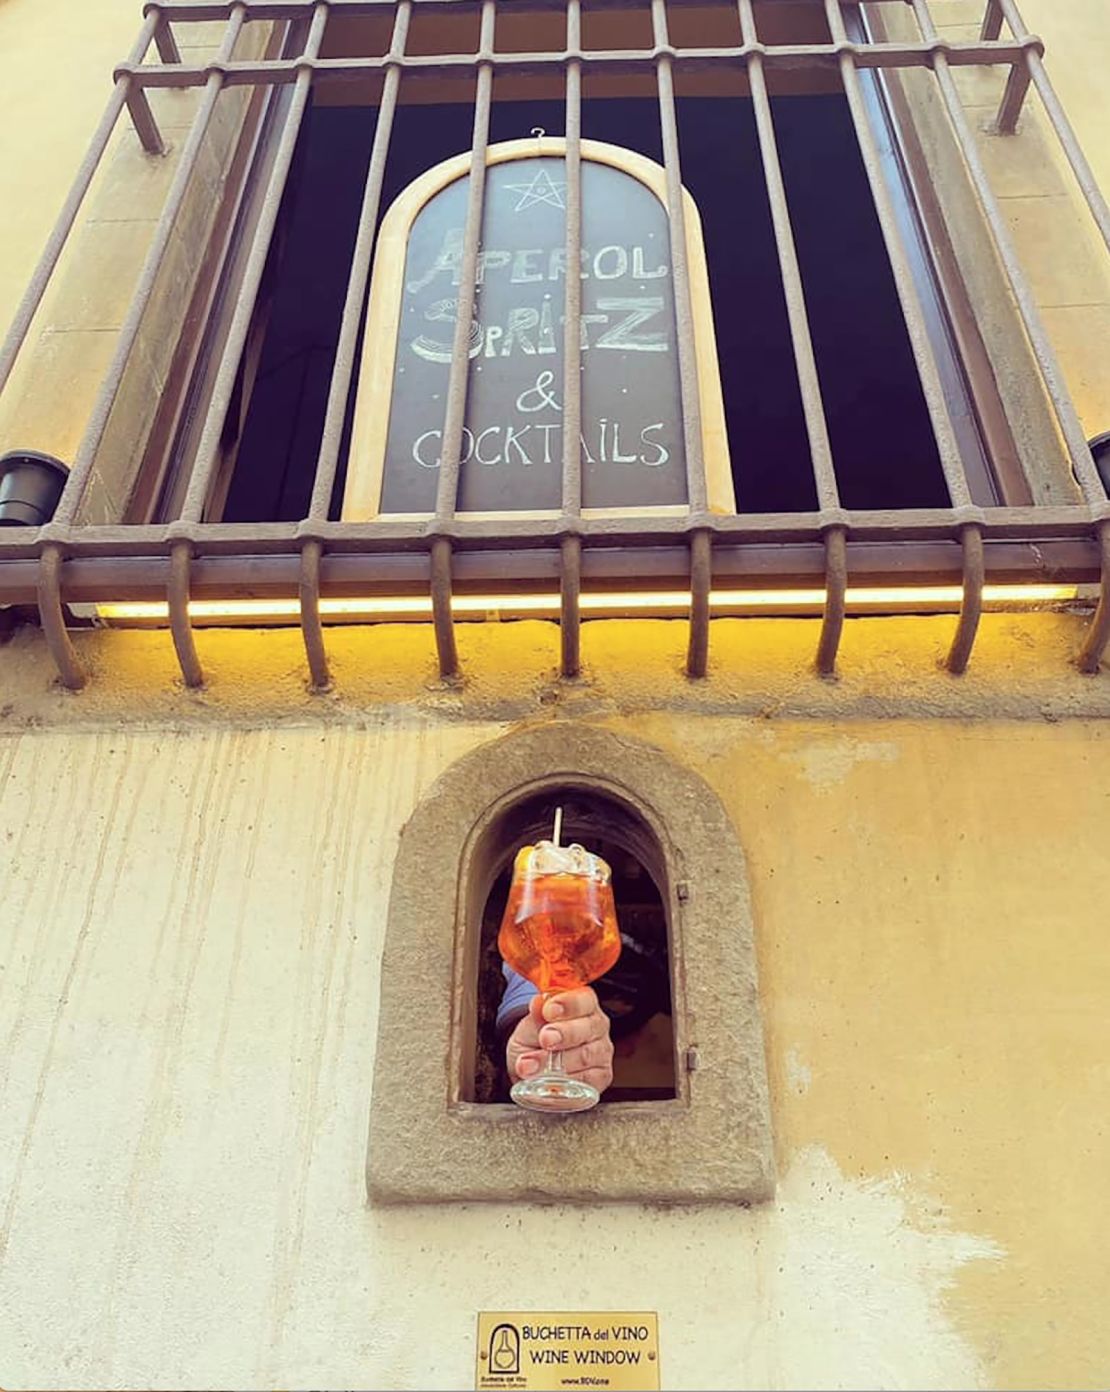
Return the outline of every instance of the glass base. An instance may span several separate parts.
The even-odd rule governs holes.
[[[510,1094],[513,1102],[527,1109],[550,1112],[576,1112],[590,1109],[598,1103],[600,1096],[598,1090],[588,1083],[570,1077],[563,1071],[546,1071],[532,1077],[518,1081],[513,1087]]]

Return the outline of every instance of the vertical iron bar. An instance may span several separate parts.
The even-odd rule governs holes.
[[[705,514],[707,507],[707,485],[704,463],[699,392],[685,222],[685,210],[673,76],[673,50],[670,45],[665,0],[652,0],[651,5],[657,86],[664,161],[671,254],[689,511],[692,519]],[[686,673],[693,677],[705,676],[707,668],[709,608],[712,565],[710,532],[697,530],[691,532],[691,609]]]
[[[0,392],[4,388],[76,219],[85,195],[98,168],[130,91],[133,79],[125,74],[118,79],[69,192],[0,350]],[[153,9],[147,17],[127,61],[130,66],[142,63],[160,22],[159,12]]]
[[[117,336],[111,364],[93,407],[72,468],[55,512],[55,520],[63,525],[73,522],[85,491],[162,265],[223,85],[223,76],[216,72],[209,77],[172,181],[123,324]],[[246,18],[246,6],[238,3],[231,13],[218,54],[219,61],[227,61]]]
[[[876,139],[868,118],[852,48],[848,41],[838,0],[825,0],[826,16],[834,44],[841,45],[840,72],[883,237],[930,418],[951,503],[955,508],[970,506],[970,494],[957,443],[948,412],[938,368],[932,352],[907,253],[900,236],[890,192],[886,184]]]
[[[453,518],[457,504],[469,374],[469,339],[477,291],[477,267],[482,227],[493,74],[492,56],[495,36],[496,0],[483,0],[482,7],[466,220],[461,261],[457,314],[448,381],[435,514],[437,524]],[[431,551],[431,593],[440,672],[444,678],[454,677],[459,669],[451,607],[451,544],[447,538],[437,537]]]
[[[401,78],[401,66],[395,61],[386,68],[378,111],[332,375],[308,518],[311,523],[326,520],[334,490],[343,429],[355,361],[360,323],[371,270],[383,184]],[[319,608],[319,572],[322,549],[317,541],[313,557],[306,546],[303,556],[301,623],[314,687],[322,690],[330,683]],[[400,0],[396,12],[388,57],[397,60],[403,58],[412,14],[412,0]]]
[[[197,523],[202,517],[219,451],[220,439],[250,324],[311,88],[312,70],[307,65],[298,71],[261,211],[212,392],[211,399],[181,512],[182,521]],[[318,55],[327,19],[327,0],[315,0],[312,21],[302,57],[310,63]]]
[[[995,125],[996,133],[1002,135],[1012,135],[1016,133],[1018,120],[1029,88],[1030,76],[1028,64],[1023,60],[1017,60],[1012,66],[1007,80]]]
[[[947,670],[955,676],[966,672],[981,617],[985,571],[984,549],[981,528],[975,524],[968,524],[961,528],[960,536],[963,555],[962,598],[957,628],[946,661]]]
[[[67,689],[76,691],[84,687],[87,677],[66,628],[60,593],[60,581],[63,556],[60,546],[51,542],[45,546],[40,559],[36,581],[37,601],[41,624],[47,646],[58,670],[61,682]]]
[[[164,14],[158,14],[158,24],[154,35],[154,39],[162,63],[168,65],[181,63],[181,55],[170,22]]]
[[[219,453],[220,440],[257,298],[312,83],[312,62],[318,56],[328,18],[327,0],[316,0],[302,58],[308,62],[298,71],[251,248],[212,391],[212,395],[181,511],[181,520],[187,525],[201,521]],[[174,644],[186,684],[194,687],[203,683],[203,673],[197,656],[188,607],[190,581],[191,543],[186,535],[174,538],[171,554],[171,577],[168,594]]]
[[[779,154],[762,54],[756,47],[750,56],[747,69],[768,198],[771,213],[819,507],[822,512],[840,510],[840,500],[808,316],[802,279]],[[832,676],[844,620],[846,584],[846,532],[840,522],[825,528],[826,560],[826,599],[816,662],[820,674]],[[752,0],[738,0],[742,40],[745,46],[759,44]]]
[[[160,156],[166,154],[166,148],[149,102],[145,89],[137,84],[129,93],[127,103],[134,127],[145,152],[152,155]]]
[[[563,416],[562,507],[564,521],[580,517],[582,501],[581,428],[582,375],[581,370],[581,277],[579,273],[582,239],[581,164],[581,62],[573,57],[567,64],[565,106],[565,159],[566,207]],[[576,677],[580,670],[580,630],[581,540],[575,536],[565,537],[561,549],[561,672],[564,677]],[[567,0],[566,51],[578,54],[581,46],[581,0]]]
[[[983,42],[992,42],[998,39],[1001,34],[1003,16],[997,0],[987,0],[983,23],[981,28],[980,37]]]
[[[1100,594],[1097,610],[1088,628],[1082,648],[1077,661],[1080,670],[1086,674],[1096,675],[1110,639],[1110,520],[1104,519],[1098,527],[1098,536],[1101,566]]]
[[[1026,51],[1026,62],[1032,79],[1094,219],[1110,251],[1110,207],[1071,123],[1056,93],[1039,52],[1030,46]],[[1016,40],[1022,43],[1031,38],[1014,0],[991,0],[1000,5]]]

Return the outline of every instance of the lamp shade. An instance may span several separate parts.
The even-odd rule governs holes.
[[[48,454],[29,450],[17,450],[0,455],[0,526],[37,526],[48,522],[52,517],[69,474],[68,467]]]

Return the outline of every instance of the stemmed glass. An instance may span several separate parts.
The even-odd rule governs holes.
[[[621,946],[608,863],[576,844],[563,848],[559,843],[562,808],[556,814],[553,839],[521,848],[514,861],[512,880],[498,939],[499,951],[510,967],[536,985],[545,998],[586,985],[608,971],[619,957]],[[569,1112],[589,1109],[598,1103],[600,1093],[592,1085],[565,1073],[561,1051],[549,1051],[546,1067],[536,1076],[518,1081],[510,1091],[513,1102],[538,1111]]]

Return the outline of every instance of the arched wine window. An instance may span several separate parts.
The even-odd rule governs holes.
[[[578,841],[610,863],[623,953],[613,969],[593,985],[610,1020],[614,1049],[614,1080],[602,1102],[667,1100],[674,1097],[676,1072],[665,861],[660,845],[649,827],[630,805],[596,789],[568,786],[545,788],[504,809],[487,832],[479,873],[490,885],[482,910],[479,936],[473,1101],[502,1102],[507,1099],[508,1081],[504,1065],[504,1043],[513,1021],[498,1022],[498,1009],[505,983],[496,941],[509,888],[512,859],[519,847],[550,835],[556,807],[563,807],[563,842]]]

